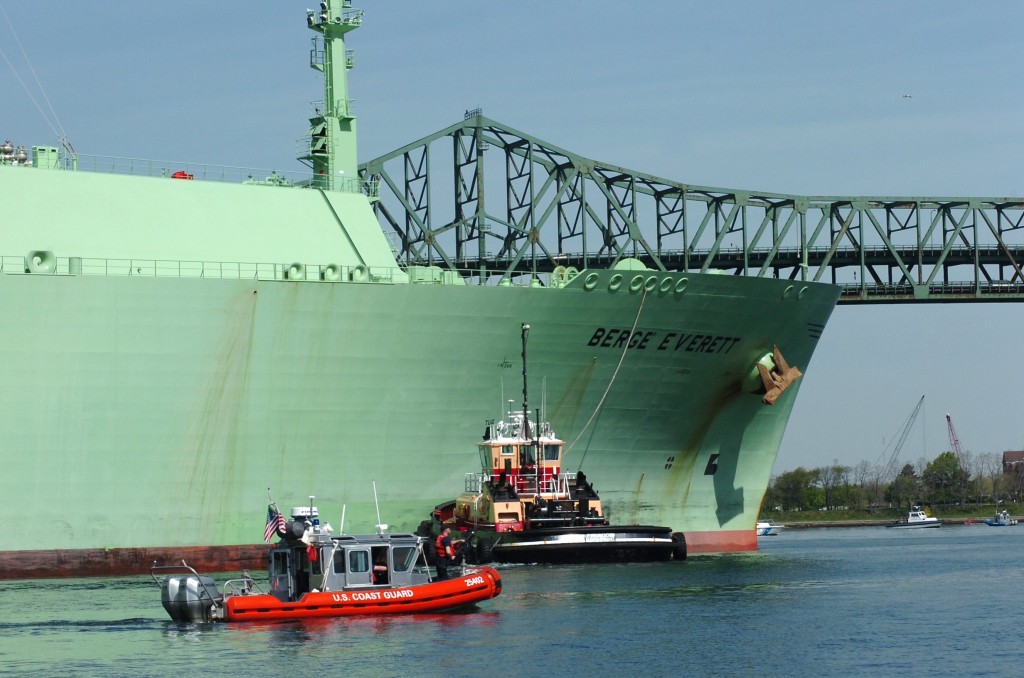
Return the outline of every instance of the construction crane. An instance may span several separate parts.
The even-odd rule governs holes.
[[[952,450],[955,454],[962,468],[963,461],[963,457],[960,442],[955,430],[950,414],[947,413],[946,416],[948,428],[949,441]]]
[[[895,439],[896,441],[893,451],[882,473],[882,478],[887,478],[894,477],[895,467],[900,451],[922,407],[925,397],[922,395],[916,406],[904,424],[901,430]]]

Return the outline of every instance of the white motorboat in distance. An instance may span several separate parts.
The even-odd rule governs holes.
[[[757,536],[777,536],[785,526],[780,524],[776,524],[771,520],[757,520],[755,531]]]
[[[933,516],[928,515],[921,507],[913,507],[908,513],[908,518],[904,521],[899,521],[886,526],[888,528],[936,528],[942,526],[943,521],[939,520]]]

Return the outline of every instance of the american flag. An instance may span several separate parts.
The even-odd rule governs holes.
[[[264,541],[269,543],[277,531],[283,532],[285,528],[285,521],[282,514],[276,508],[273,504],[268,505],[268,510],[264,535]]]

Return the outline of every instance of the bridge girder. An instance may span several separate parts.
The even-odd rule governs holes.
[[[630,257],[653,269],[698,272],[715,270],[737,275],[831,282],[843,287],[840,303],[1003,300],[1024,300],[1024,198],[799,196],[685,184],[583,157],[470,111],[463,121],[360,166],[362,180],[378,182],[381,188],[375,210],[383,228],[395,237],[396,259],[404,265],[439,266],[459,271],[482,285],[504,280],[517,284],[549,284],[560,267],[610,266]]]

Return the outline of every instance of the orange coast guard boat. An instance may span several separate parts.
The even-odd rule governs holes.
[[[291,521],[279,520],[277,533],[282,539],[269,550],[269,592],[265,592],[249,575],[225,582],[223,593],[211,577],[203,576],[183,562],[177,565],[153,565],[150,572],[162,592],[162,604],[173,620],[185,622],[235,622],[443,612],[469,607],[501,594],[501,576],[491,567],[461,568],[458,576],[441,579],[428,566],[429,542],[412,534],[386,534],[381,527],[375,535],[332,535],[330,525],[320,526],[316,506],[293,508]]]

